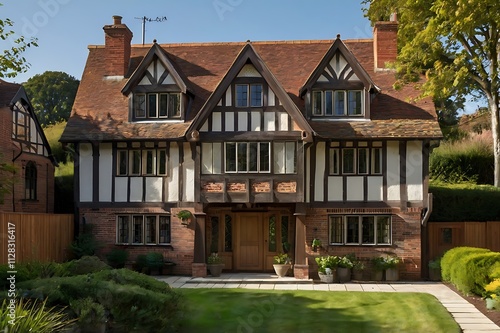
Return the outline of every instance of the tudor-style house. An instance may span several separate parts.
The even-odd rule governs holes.
[[[428,167],[429,149],[441,136],[433,103],[428,99],[413,101],[419,93],[410,85],[394,91],[395,73],[385,66],[396,58],[397,22],[381,22],[374,26],[374,39],[303,41],[159,44],[131,45],[132,32],[115,15],[113,24],[104,26],[105,45],[89,47],[89,55],[71,115],[61,141],[75,144],[75,198],[81,220],[92,223],[97,237],[108,245],[104,252],[116,247],[128,249],[133,260],[137,254],[155,251],[177,264],[173,273],[206,276],[206,257],[214,251],[224,258],[226,271],[272,271],[273,255],[286,251],[293,257],[295,277],[306,278],[317,269],[314,259],[317,255],[354,253],[364,258],[391,253],[402,258],[401,277],[405,279],[421,279],[421,231],[423,218],[428,208]],[[193,219],[187,225],[176,216],[181,209],[191,211]],[[322,245],[316,253],[311,246],[313,238],[321,239]]]
[[[43,131],[38,121],[24,89],[21,85],[0,80],[0,163],[14,167],[14,172],[8,171],[1,172],[0,178],[0,212],[54,213],[54,170],[56,163],[52,155],[51,150]]]

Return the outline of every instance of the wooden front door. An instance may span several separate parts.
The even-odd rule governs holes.
[[[251,271],[263,270],[264,267],[263,262],[263,253],[264,249],[263,232],[262,213],[243,213],[237,215],[236,248],[236,270]]]

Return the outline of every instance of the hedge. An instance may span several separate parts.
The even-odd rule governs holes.
[[[453,185],[435,182],[431,182],[429,190],[433,195],[433,210],[429,221],[440,222],[480,221],[496,221],[500,220],[500,205],[497,204],[500,202],[500,190],[492,186],[482,186],[466,184],[461,184]]]
[[[500,253],[491,251],[487,249],[468,247],[458,247],[450,250],[445,253],[441,261],[442,277],[444,281],[451,282],[457,289],[466,294],[471,292],[484,297],[484,286],[491,282],[500,272]]]

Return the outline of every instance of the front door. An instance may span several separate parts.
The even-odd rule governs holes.
[[[236,270],[251,271],[263,270],[264,267],[263,262],[263,252],[264,248],[262,214],[260,213],[245,213],[237,215],[236,249]]]

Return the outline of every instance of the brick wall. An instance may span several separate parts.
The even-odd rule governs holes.
[[[387,214],[388,211],[392,217],[392,245],[382,246],[373,246],[329,245],[328,215],[333,212],[329,209],[312,209],[308,210],[306,220],[306,255],[311,266],[311,271],[317,274],[317,265],[314,258],[320,256],[331,255],[342,256],[350,253],[354,253],[364,261],[368,269],[371,266],[370,259],[375,256],[382,256],[390,254],[396,255],[402,259],[400,267],[400,278],[403,280],[421,280],[421,240],[420,213],[417,209],[413,212],[400,212],[399,209],[383,209],[335,209],[335,213],[340,214]],[[313,238],[321,239],[322,247],[315,252],[311,245]],[[369,269],[365,273],[369,278]]]
[[[374,54],[375,68],[386,68],[386,62],[393,62],[396,60],[397,52],[397,36],[398,26],[397,22],[377,22],[374,27]]]
[[[194,255],[194,228],[193,224],[188,227],[182,225],[180,220],[174,215],[177,213],[172,210],[171,219],[171,245],[115,245],[116,235],[116,216],[120,214],[160,214],[171,213],[160,208],[129,208],[125,209],[109,208],[92,209],[86,208],[80,208],[80,217],[85,216],[85,221],[94,225],[94,232],[96,238],[105,246],[99,251],[98,256],[105,260],[105,254],[115,247],[125,249],[129,252],[129,258],[130,264],[134,261],[139,254],[145,254],[149,252],[158,252],[163,254],[165,260],[171,261],[176,264],[172,270],[172,274],[187,275],[192,275],[192,266]]]
[[[121,17],[117,16],[113,16],[114,21],[113,25],[108,25],[104,26],[105,36],[106,58],[106,74],[112,76],[122,76],[127,73],[131,51],[131,47],[132,33],[126,25],[121,23]]]

